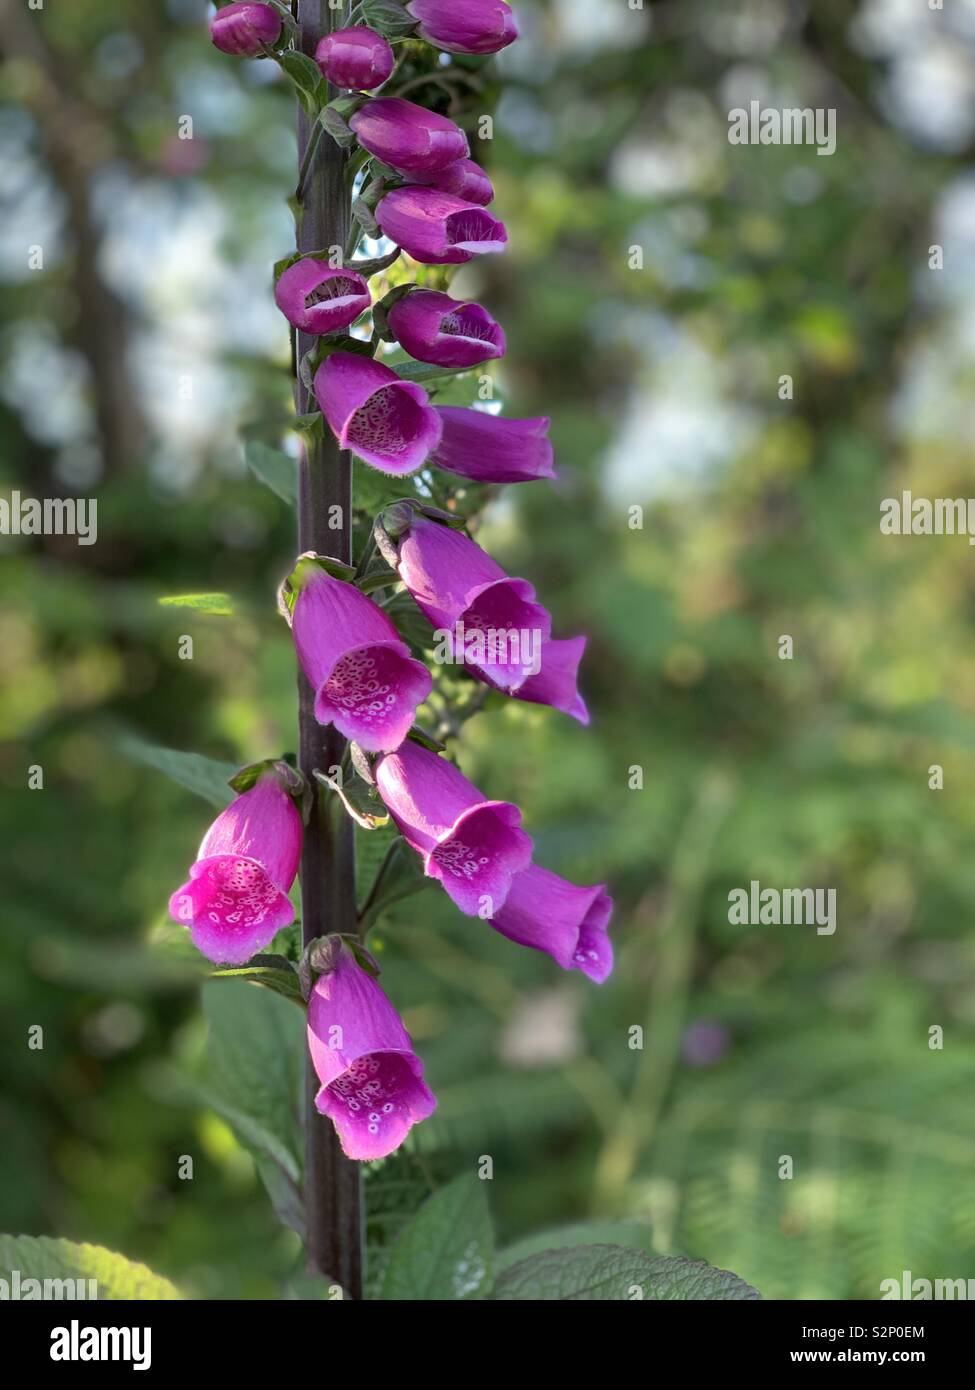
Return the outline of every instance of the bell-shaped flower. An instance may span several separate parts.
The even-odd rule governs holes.
[[[480,546],[458,531],[415,512],[407,528],[397,539],[397,569],[401,579],[440,637],[442,652],[440,659],[466,665],[496,687],[510,694],[519,689],[530,676],[539,674],[540,653],[552,630],[549,612],[536,601],[534,587],[524,579],[510,577]]]
[[[503,224],[482,207],[431,187],[411,185],[389,191],[378,204],[374,214],[383,234],[398,245],[415,260],[424,264],[453,264],[467,262],[477,255],[503,252],[507,242],[507,232]]]
[[[446,367],[469,367],[486,360],[503,356],[506,346],[504,334],[500,326],[480,304],[455,300],[440,291],[417,289],[397,300],[388,311],[389,329],[406,352],[420,361]],[[441,419],[446,430],[450,422],[441,412]]]
[[[362,147],[381,161],[406,174],[432,174],[469,155],[468,139],[463,130],[452,120],[399,97],[378,97],[370,100],[360,107],[349,120],[349,125]]]
[[[428,461],[445,470],[479,482],[502,484],[555,478],[553,450],[548,436],[549,420],[545,417],[517,419],[491,415],[484,411],[461,407],[445,406],[436,408],[442,424],[441,439]],[[410,295],[399,303],[407,305],[414,296]]]
[[[235,56],[253,57],[262,54],[265,45],[272,45],[278,40],[282,25],[281,15],[269,4],[246,2],[229,4],[220,9],[209,22],[210,37],[214,45],[223,52]]]
[[[364,24],[328,33],[316,46],[315,59],[324,77],[336,87],[358,90],[370,90],[381,85],[389,78],[395,65],[395,58],[391,46],[383,36]]]
[[[212,961],[241,965],[270,942],[277,931],[293,922],[294,910],[288,895],[296,875],[301,854],[303,830],[301,816],[273,773],[267,773],[251,788],[241,794],[216,818],[202,841],[188,881],[172,895],[168,908],[174,920],[189,927],[193,944]]]
[[[314,715],[321,725],[333,724],[347,738],[357,741],[367,752],[391,752],[401,745],[413,723],[416,709],[429,693],[433,681],[426,666],[410,657],[409,650],[386,614],[354,585],[332,577],[313,562],[303,566],[291,622],[298,658],[315,692]]]
[[[488,54],[498,52],[518,38],[518,30],[514,13],[504,0],[409,0],[405,8],[419,23],[417,36],[442,49],[455,53]]]
[[[388,474],[405,475],[418,469],[440,440],[441,423],[421,385],[404,380],[383,364],[358,354],[339,351],[328,355],[314,377],[315,396],[342,449],[350,449],[367,464]]]
[[[278,279],[275,288],[275,299],[279,308],[292,325],[309,334],[325,335],[346,327],[372,305],[369,288],[363,277],[355,271],[330,267],[327,262],[309,256],[299,260],[285,270]]]
[[[539,660],[540,668],[537,674],[529,676],[516,691],[509,692],[513,698],[554,708],[568,715],[583,725],[589,725],[589,714],[585,701],[578,691],[578,669],[588,641],[584,636],[565,639],[553,639],[542,643]],[[485,675],[486,684],[493,683]]]
[[[412,174],[410,182],[432,187],[479,206],[486,206],[494,200],[494,189],[490,179],[483,169],[471,158],[459,160],[434,174],[424,176]]]
[[[375,1160],[389,1155],[401,1145],[413,1125],[433,1114],[437,1101],[423,1080],[423,1066],[396,1011],[377,982],[357,964],[350,950],[342,949],[332,971],[318,977],[309,999],[307,1037],[312,1062],[321,1085],[315,1100],[316,1109],[333,1122],[345,1154],[353,1160]]]
[[[533,865],[514,877],[503,907],[492,916],[491,923],[500,933],[519,944],[549,953],[563,969],[577,969],[597,983],[603,983],[613,968],[613,952],[607,929],[614,905],[604,886],[580,887],[537,865]]]
[[[407,843],[423,858],[425,875],[439,880],[458,908],[467,915],[493,915],[504,905],[513,877],[530,864],[533,841],[521,828],[521,811],[511,803],[485,800],[480,791],[450,762],[408,739],[397,752],[384,756],[376,766],[376,783],[382,798]]]

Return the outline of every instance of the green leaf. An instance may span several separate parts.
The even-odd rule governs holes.
[[[157,600],[160,606],[184,608],[217,616],[230,616],[234,614],[233,602],[229,595],[221,593],[203,593],[161,597]]]
[[[258,955],[244,966],[222,968],[212,972],[211,978],[217,980],[238,979],[260,984],[293,1001],[303,1002],[299,979],[292,963],[282,956]]]
[[[453,1301],[485,1298],[490,1284],[493,1255],[493,1236],[484,1183],[473,1175],[462,1175],[437,1192],[424,1204],[402,1232],[391,1253],[380,1295],[383,1300]]]
[[[292,1183],[300,1179],[301,1138],[299,1124],[302,1071],[305,1046],[305,1024],[303,1012],[285,999],[267,989],[256,989],[239,980],[211,981],[202,988],[203,1008],[209,1027],[204,1092],[211,1105],[228,1121],[240,1140],[256,1157],[272,1160]]]
[[[314,774],[317,780],[339,797],[346,812],[362,829],[371,832],[388,825],[390,818],[389,813],[377,794],[361,778],[353,777],[340,781],[317,769]]]
[[[328,135],[342,148],[349,148],[356,142],[356,138],[346,119],[334,105],[330,104],[324,107],[319,118],[322,126]]]
[[[354,261],[350,261],[347,268],[367,278],[388,268],[401,256],[401,248],[395,247],[392,251],[381,257]]]
[[[650,1257],[643,1252],[614,1245],[595,1244],[544,1251],[512,1265],[501,1273],[491,1295],[494,1300],[563,1301],[653,1301],[752,1300],[761,1297],[756,1290],[733,1274],[684,1257]]]
[[[236,764],[215,760],[193,752],[183,752],[149,744],[134,735],[126,735],[120,740],[119,747],[123,755],[160,771],[177,783],[215,805],[222,808],[230,802],[233,796],[227,781],[238,771]]]
[[[298,484],[297,463],[294,458],[259,441],[249,441],[244,448],[245,461],[256,477],[289,506],[296,508],[298,500]]]
[[[60,1238],[0,1235],[0,1277],[9,1282],[15,1269],[19,1272],[22,1295],[25,1280],[96,1280],[99,1300],[177,1300],[184,1297],[171,1282],[141,1264],[100,1246],[76,1243]],[[64,1298],[63,1286],[55,1285],[44,1297]]]
[[[362,23],[388,37],[401,37],[412,33],[416,27],[417,21],[411,17],[397,0],[363,0],[359,8]]]
[[[595,1244],[634,1248],[651,1254],[651,1230],[648,1224],[640,1222],[606,1222],[576,1223],[530,1235],[499,1252],[494,1264],[499,1273],[531,1256],[556,1250]]]
[[[444,380],[464,375],[476,369],[473,368],[446,368],[410,360],[391,363],[392,368],[403,379],[422,384],[429,381]]]
[[[316,115],[327,97],[327,89],[318,66],[312,58],[292,49],[278,55],[278,62],[295,86],[299,99],[308,115]]]

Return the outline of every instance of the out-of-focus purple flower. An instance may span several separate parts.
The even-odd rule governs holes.
[[[697,1020],[685,1030],[681,1042],[681,1057],[688,1065],[694,1067],[705,1067],[715,1065],[727,1052],[731,1039],[728,1030],[721,1024],[707,1020]]]
[[[445,367],[469,367],[486,360],[503,356],[506,346],[504,333],[492,316],[479,303],[458,301],[439,291],[419,289],[411,292],[394,303],[388,314],[389,328],[402,347],[417,360]],[[440,413],[446,431],[448,418]]]
[[[513,42],[519,35],[514,13],[504,0],[409,0],[405,8],[419,23],[418,36],[438,47],[451,52],[481,54],[495,53]]]
[[[383,364],[357,354],[341,352],[331,353],[319,367],[314,379],[314,391],[320,407],[341,447],[350,449],[366,463],[388,474],[403,475],[414,471],[421,465],[440,440],[441,424],[422,387],[402,379]]]
[[[330,267],[327,262],[309,257],[297,261],[282,273],[275,286],[275,299],[279,308],[291,324],[308,334],[328,334],[347,326],[372,305],[369,288],[362,276],[351,270]]]
[[[209,22],[211,40],[218,49],[230,55],[251,57],[262,54],[264,45],[273,45],[279,37],[282,25],[280,14],[269,4],[244,2],[230,4],[220,9]]]
[[[309,1001],[307,1035],[311,1058],[321,1085],[315,1100],[316,1109],[333,1121],[345,1154],[356,1161],[384,1158],[400,1146],[414,1124],[430,1116],[436,1108],[436,1099],[423,1080],[423,1065],[398,1014],[376,981],[356,963],[350,951],[342,950],[332,971],[317,979]]]
[[[379,86],[389,78],[395,65],[395,58],[391,46],[384,37],[367,26],[361,25],[331,32],[318,43],[315,54],[315,60],[326,79],[337,87],[359,90],[370,90]]]
[[[239,795],[214,821],[202,841],[188,881],[170,898],[169,911],[174,920],[189,927],[193,943],[204,955],[216,962],[241,964],[269,943],[278,930],[294,921],[294,910],[288,896],[300,861],[303,829],[298,811],[273,774],[264,774],[254,787]]]
[[[350,118],[349,125],[363,148],[383,162],[404,173],[433,174],[470,154],[466,134],[450,119],[401,98],[380,97],[368,101]]]
[[[476,162],[469,158],[459,160],[433,175],[423,176],[415,175],[410,179],[413,183],[430,186],[468,202],[483,206],[490,204],[494,197],[494,188],[487,174]]]
[[[491,918],[491,924],[511,941],[549,953],[563,969],[577,969],[597,983],[603,983],[613,968],[613,952],[607,929],[614,905],[604,886],[580,887],[537,865],[533,865],[514,877],[504,906]]]
[[[455,904],[467,915],[495,914],[505,903],[513,877],[528,866],[532,852],[532,839],[520,828],[521,812],[514,804],[487,800],[451,763],[408,739],[397,752],[383,757],[376,767],[376,783],[383,800],[408,844],[423,857],[425,876],[439,879]]]
[[[455,264],[470,261],[475,255],[498,253],[504,250],[508,237],[504,225],[479,206],[433,188],[413,185],[389,191],[378,203],[375,215],[383,234],[396,243],[415,260],[424,264]]]
[[[299,659],[315,693],[315,718],[323,725],[333,724],[342,734],[358,743],[368,752],[390,752],[399,747],[413,724],[416,707],[428,696],[433,681],[426,666],[410,657],[409,650],[384,612],[352,584],[333,578],[317,566],[310,566],[293,608],[292,629]]]
[[[540,669],[537,674],[529,676],[517,690],[509,693],[516,699],[552,707],[570,716],[584,726],[589,724],[589,713],[585,702],[577,688],[578,669],[587,643],[585,636],[566,639],[553,639],[542,643],[540,655]],[[485,675],[486,683],[493,684]]]
[[[429,462],[448,471],[473,480],[488,483],[513,483],[555,478],[553,451],[548,436],[549,420],[544,417],[513,419],[463,407],[436,407],[442,426],[441,439]],[[412,295],[400,302],[408,305]]]
[[[446,649],[452,660],[462,662],[499,689],[512,693],[539,672],[538,657],[552,630],[549,612],[535,600],[535,590],[527,580],[510,577],[480,546],[454,529],[416,513],[398,540],[398,574],[433,628],[446,634]]]

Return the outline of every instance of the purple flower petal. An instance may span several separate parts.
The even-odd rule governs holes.
[[[504,225],[481,207],[430,187],[409,186],[388,192],[376,207],[376,217],[383,234],[396,243],[415,260],[425,264],[453,264],[467,262],[476,255],[502,252],[507,244],[507,233]]]
[[[389,752],[398,748],[414,723],[416,707],[428,696],[433,681],[425,665],[411,658],[391,621],[374,603],[351,584],[335,579],[320,569],[312,573],[296,600],[291,626],[301,664],[316,693],[315,718],[324,725],[332,723],[343,735],[358,742],[367,752]]]
[[[323,75],[335,86],[347,89],[370,90],[381,85],[389,78],[396,63],[392,48],[383,36],[366,26],[360,25],[329,33],[317,44],[315,59]]]
[[[436,46],[451,52],[485,54],[497,52],[518,38],[518,30],[514,14],[505,0],[409,0],[405,8],[419,23],[418,36]]]
[[[376,770],[377,785],[384,802],[408,844],[423,856],[426,876],[438,878],[456,905],[468,916],[497,911],[504,903],[513,877],[531,861],[532,839],[520,828],[521,812],[511,803],[487,801],[456,767],[408,739],[397,752],[381,759]]]
[[[419,468],[439,441],[441,429],[440,419],[429,403],[425,391],[417,384],[403,380],[383,364],[354,353],[336,352],[329,355],[315,373],[314,390],[320,407],[342,448],[350,448],[365,462],[386,473],[400,475],[412,472]]]
[[[361,145],[377,158],[404,173],[432,174],[469,155],[469,147],[466,135],[452,120],[413,103],[396,97],[379,97],[366,102],[350,119],[349,124]]]
[[[481,206],[488,206],[494,199],[494,189],[490,179],[483,169],[472,159],[460,159],[434,174],[428,175],[411,175],[411,182],[432,187],[450,194],[467,202]]]
[[[533,865],[514,878],[503,907],[492,917],[492,925],[512,941],[548,953],[565,969],[577,969],[598,983],[603,983],[613,968],[613,952],[607,929],[614,905],[604,886],[580,887],[537,865]]]
[[[291,324],[308,334],[328,334],[347,326],[372,305],[367,282],[355,271],[331,268],[327,262],[308,257],[298,261],[283,272],[275,287],[276,304]]]
[[[441,440],[429,461],[447,471],[478,481],[490,483],[515,483],[555,477],[552,446],[548,438],[549,419],[543,417],[511,419],[468,408],[443,406],[436,409],[442,423]],[[409,304],[412,295],[401,302]]]
[[[307,1034],[310,1053],[321,1087],[316,1097],[316,1108],[333,1121],[346,1156],[363,1161],[384,1157],[400,1146],[413,1124],[427,1118],[436,1108],[436,1099],[423,1081],[423,1066],[396,1011],[376,981],[356,964],[350,953],[343,950],[333,971],[317,980],[309,1002]]]
[[[212,42],[221,51],[234,56],[259,56],[263,51],[264,45],[274,45],[279,38],[282,22],[279,13],[268,4],[244,2],[226,5],[210,20],[209,29]]]
[[[273,776],[264,776],[255,786],[238,796],[215,820],[202,841],[188,881],[170,898],[169,911],[174,920],[190,927],[193,943],[213,961],[240,964],[270,942],[277,930],[293,921],[294,913],[288,894],[296,875],[301,853],[303,830],[300,817],[292,801]]]
[[[441,292],[421,289],[413,291],[397,301],[388,312],[389,328],[404,349],[417,360],[447,367],[470,367],[488,359],[502,357],[506,347],[503,331],[486,309],[477,303],[458,301]],[[445,417],[441,415],[442,423],[447,424]]]

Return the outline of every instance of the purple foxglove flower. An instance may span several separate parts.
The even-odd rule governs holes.
[[[294,921],[294,910],[288,896],[296,874],[301,854],[303,830],[301,818],[292,801],[273,775],[265,775],[251,788],[238,796],[217,818],[206,833],[190,871],[190,879],[170,898],[169,911],[174,920],[189,927],[194,945],[212,961],[240,965],[269,943],[278,930]]]
[[[588,639],[581,636],[568,639],[552,640],[542,643],[540,655],[540,672],[528,678],[516,691],[510,692],[516,699],[549,706],[565,713],[583,725],[589,725],[589,714],[586,704],[577,687],[577,672]]]
[[[440,441],[441,423],[421,386],[404,380],[383,364],[357,354],[338,351],[329,355],[319,367],[314,379],[314,391],[320,407],[341,447],[350,449],[367,464],[388,474],[401,475],[416,471]]]
[[[469,155],[468,137],[452,120],[401,98],[381,97],[366,102],[349,120],[350,127],[363,147],[383,162],[404,173],[432,174]]]
[[[467,915],[479,915],[484,905],[496,913],[504,904],[513,876],[530,864],[533,841],[520,827],[521,811],[511,803],[486,800],[455,766],[409,739],[397,751],[382,758],[376,767],[376,781],[381,796],[407,843],[423,857],[426,876],[438,879],[459,909]]]
[[[491,919],[491,924],[502,934],[517,943],[549,953],[563,969],[579,969],[596,983],[603,983],[613,968],[613,952],[607,929],[614,905],[604,886],[580,887],[537,865],[532,865],[513,879],[505,904]]]
[[[506,347],[504,332],[492,317],[480,304],[454,300],[449,295],[437,291],[420,289],[413,291],[394,303],[387,316],[390,330],[403,348],[417,360],[445,367],[470,367],[488,359],[502,357]],[[448,420],[441,416],[446,429]]]
[[[436,1108],[436,1098],[423,1081],[423,1066],[399,1017],[378,983],[356,963],[350,951],[343,950],[333,971],[318,978],[309,1000],[307,1034],[310,1053],[321,1087],[315,1099],[316,1108],[333,1122],[345,1154],[356,1161],[383,1158],[399,1147],[414,1124],[430,1116]]]
[[[514,41],[519,33],[511,7],[502,0],[409,0],[405,8],[419,23],[417,36],[442,49],[458,53],[487,54],[499,51]]]
[[[476,481],[491,483],[515,483],[555,477],[552,446],[548,438],[549,419],[542,417],[514,419],[491,415],[479,410],[446,406],[436,408],[442,424],[442,439],[431,455],[430,462],[448,471]],[[408,304],[413,295],[400,302]]]
[[[267,3],[231,3],[220,9],[209,22],[211,41],[218,49],[230,55],[252,57],[262,54],[264,45],[273,45],[279,37],[282,25],[280,14]]]
[[[300,662],[315,692],[314,715],[321,725],[331,724],[369,752],[390,752],[398,748],[413,725],[415,710],[431,691],[432,679],[426,666],[410,657],[409,650],[384,612],[350,583],[333,578],[317,566],[312,566],[294,604],[292,630]]]
[[[481,547],[458,531],[416,513],[398,543],[398,574],[423,613],[437,630],[445,635],[445,655],[467,666],[505,693],[515,693],[531,675],[538,675],[540,654],[551,632],[551,616],[535,599],[535,590],[527,580],[509,577]]]
[[[389,78],[395,65],[393,50],[385,37],[366,26],[362,25],[331,32],[318,43],[315,54],[315,60],[326,79],[337,87],[359,90],[370,90],[381,85]]]
[[[481,167],[472,159],[460,159],[435,174],[426,176],[413,175],[411,181],[416,184],[432,187],[479,206],[486,206],[494,200],[494,189],[490,179]]]
[[[481,207],[430,187],[412,185],[388,192],[377,205],[375,216],[383,234],[396,243],[415,260],[424,264],[456,264],[470,261],[475,255],[502,252],[508,240],[505,226]]]
[[[275,299],[279,308],[291,324],[308,334],[327,334],[348,326],[372,304],[369,289],[363,277],[354,271],[330,267],[327,263],[307,256],[289,267],[280,276],[275,287]]]

